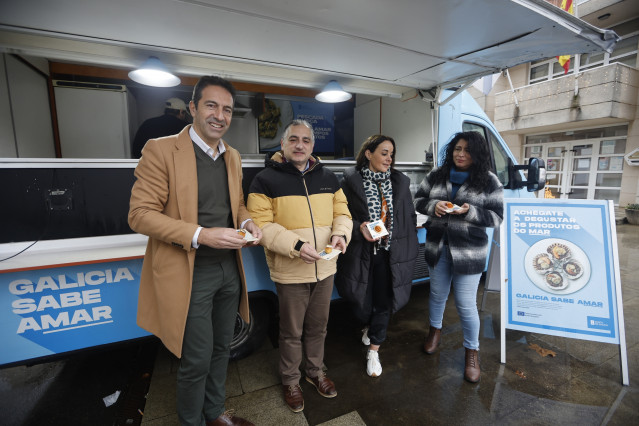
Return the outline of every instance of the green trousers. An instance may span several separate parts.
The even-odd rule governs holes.
[[[225,386],[228,364],[230,343],[233,337],[235,320],[238,309],[241,283],[234,252],[231,253],[218,263],[213,263],[205,258],[196,258],[189,309],[184,336],[182,354],[177,373],[177,413],[182,426],[203,426],[206,420],[214,420],[224,412],[225,394]]]

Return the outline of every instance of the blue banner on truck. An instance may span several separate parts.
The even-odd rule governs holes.
[[[0,273],[0,339],[3,348],[0,352],[0,365],[9,364],[21,361],[147,336],[148,332],[136,326],[137,301],[142,262],[142,258],[115,261],[14,271]]]

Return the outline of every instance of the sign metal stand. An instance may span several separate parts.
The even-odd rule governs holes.
[[[536,200],[506,199],[505,214],[500,230],[501,336],[501,363],[506,363],[506,328],[619,345],[622,380],[623,385],[629,385],[628,366],[616,227],[613,215],[614,206],[611,200]],[[491,285],[487,278],[486,287]]]

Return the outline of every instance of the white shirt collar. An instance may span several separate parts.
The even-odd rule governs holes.
[[[223,141],[220,139],[216,151],[212,148],[205,142],[202,139],[196,132],[192,125],[189,130],[189,134],[193,142],[199,147],[210,157],[215,161],[220,155],[226,151]]]

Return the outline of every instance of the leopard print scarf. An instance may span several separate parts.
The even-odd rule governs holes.
[[[388,211],[385,222],[389,235],[381,239],[378,243],[380,247],[389,250],[393,226],[393,200],[392,185],[390,179],[391,172],[390,169],[386,172],[373,172],[368,167],[364,167],[361,171],[363,179],[365,193],[367,200],[369,215],[371,221],[380,220],[382,215],[382,198],[386,200]]]

